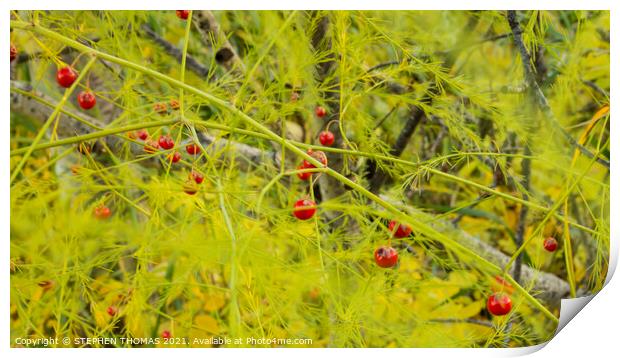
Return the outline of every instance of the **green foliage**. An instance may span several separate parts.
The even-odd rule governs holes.
[[[160,337],[164,329],[187,341],[177,345],[200,346],[193,338],[225,337],[244,338],[310,338],[316,347],[482,347],[534,345],[549,340],[555,330],[558,302],[547,302],[531,281],[514,288],[512,313],[504,317],[490,317],[485,307],[496,273],[510,278],[512,270],[489,263],[483,253],[466,250],[461,234],[473,236],[514,258],[522,251],[524,264],[569,281],[574,294],[598,291],[605,280],[609,250],[609,170],[574,149],[530,96],[525,84],[523,67],[503,11],[345,11],[312,13],[288,11],[215,11],[223,35],[211,33],[207,42],[195,24],[179,20],[173,11],[20,11],[12,13],[12,43],[31,58],[14,66],[14,80],[25,82],[58,103],[63,97],[53,78],[57,67],[70,63],[80,72],[93,57],[70,41],[82,42],[100,54],[75,91],[92,88],[99,101],[94,111],[81,111],[71,96],[62,109],[93,118],[106,125],[94,141],[99,149],[82,155],[75,150],[77,131],[62,133],[62,125],[72,117],[54,117],[40,144],[51,143],[47,149],[25,154],[47,120],[12,108],[11,119],[11,239],[11,342],[16,337]],[[609,159],[609,12],[529,11],[518,13],[523,37],[541,86],[560,126],[596,155]],[[319,148],[344,159],[339,178],[331,167],[315,173],[311,184],[298,180],[295,170],[304,152],[328,123],[313,116],[316,105],[340,109],[330,129],[343,137],[343,148]],[[319,198],[318,215],[303,223],[291,216],[292,204],[302,196],[316,197],[327,176],[350,189],[340,196]],[[126,135],[143,124],[154,138],[169,132],[184,156],[182,162],[170,165],[165,152],[143,153],[141,142]],[[399,159],[391,152],[414,108],[422,109],[424,116]],[[399,250],[399,266],[394,269],[379,269],[372,260],[375,247],[390,244]],[[384,196],[375,197],[367,191],[369,167],[387,173],[391,180],[382,187]],[[392,240],[387,225],[391,218],[414,224],[412,237]],[[217,63],[215,53],[230,42],[241,59],[231,70]],[[181,64],[142,31],[144,24],[183,53]],[[329,50],[317,50],[311,45],[322,16],[327,16]],[[197,140],[199,132],[214,136],[214,143],[201,142],[202,155],[188,156],[180,144]],[[206,175],[195,197],[183,193],[185,182],[193,169]],[[181,108],[159,115],[152,105],[178,99]],[[528,206],[523,246],[516,241],[521,209]],[[198,75],[187,66],[187,55],[209,69],[208,77]],[[540,242],[549,235],[561,242],[558,252],[547,253]],[[531,190],[524,189],[521,165],[531,159]],[[316,67],[335,59],[333,70],[320,82]],[[102,204],[114,212],[108,220],[97,219],[92,212]],[[256,162],[239,149],[242,144],[264,153]],[[398,217],[391,202],[408,205]],[[105,313],[108,306],[119,309],[114,317]],[[279,164],[267,153],[280,152]],[[68,139],[70,145],[58,146],[58,139]]]

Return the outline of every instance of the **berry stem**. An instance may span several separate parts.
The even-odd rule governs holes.
[[[182,54],[181,65],[180,80],[183,84],[185,79],[186,62],[189,40],[190,33],[192,22],[192,11],[190,9],[186,24],[183,47]],[[183,88],[179,88],[179,110],[181,118],[184,118],[184,92]]]
[[[318,253],[321,270],[323,272],[324,284],[326,284],[328,279],[323,257],[322,252],[323,252],[321,242],[322,237],[320,233],[318,215],[315,215],[313,219],[314,222]],[[315,179],[311,178],[309,188],[311,200],[316,203],[314,192],[314,180]],[[304,172],[301,169],[300,172]]]
[[[269,190],[271,187],[285,176],[291,175],[295,175],[299,173],[323,173],[327,171],[327,168],[309,168],[307,169],[301,169],[280,173],[277,175],[268,183],[264,187],[261,191],[257,200],[256,210],[262,207],[262,203],[264,196]],[[313,191],[312,194],[313,196]]]

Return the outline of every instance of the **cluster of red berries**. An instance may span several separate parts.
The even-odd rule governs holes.
[[[168,104],[161,102],[159,103],[155,103],[153,106],[153,110],[157,113],[161,115],[164,115],[168,113]],[[171,101],[170,99],[169,105],[172,110],[177,110],[181,107],[179,103],[176,99],[172,99]]]
[[[198,185],[200,185],[204,180],[204,175],[199,172],[193,169],[190,173],[188,179],[185,183],[183,187],[184,192],[189,195],[193,195],[197,193],[199,189]]]
[[[145,142],[144,147],[145,152],[152,154],[157,152],[160,148],[164,150],[170,150],[175,147],[175,143],[170,135],[160,135],[157,141],[150,139],[150,136],[147,130],[142,129],[135,132],[131,132],[127,135],[132,139],[138,138]],[[196,194],[198,190],[198,185],[204,181],[204,175],[193,169],[183,187],[184,192],[190,195]],[[194,156],[200,154],[201,150],[199,145],[195,143],[191,143],[186,145],[185,149],[188,154]],[[166,156],[171,163],[178,163],[181,159],[181,153],[174,151]]]
[[[308,149],[307,154],[309,155],[321,163],[325,168],[327,165],[327,157],[324,152],[320,151],[313,151],[312,149]],[[301,164],[297,168],[298,170],[311,169],[316,168],[316,166],[308,161],[304,159]],[[307,180],[311,178],[312,174],[311,172],[305,172],[301,173],[297,173],[298,177],[302,180]]]
[[[375,250],[374,254],[374,258],[376,263],[379,267],[386,268],[394,267],[398,262],[398,253],[393,247],[389,246],[381,246]],[[407,224],[401,224],[394,220],[391,220],[389,223],[388,228],[392,234],[396,238],[404,238],[410,236],[412,232],[411,226]]]
[[[64,66],[57,71],[56,76],[57,83],[63,88],[67,88],[71,87],[77,78],[77,74],[75,70],[69,66]],[[91,91],[87,90],[86,91],[82,91],[77,95],[77,99],[79,106],[83,109],[88,110],[92,108],[96,105],[96,97]]]
[[[153,110],[157,113],[161,115],[163,115],[167,113],[168,112],[167,105],[164,103],[155,103],[153,106]]]
[[[144,151],[150,154],[157,152],[160,148],[164,150],[170,150],[175,147],[175,143],[170,135],[160,135],[157,141],[151,138],[147,130],[143,129],[134,132],[130,132],[127,134],[129,138],[133,139],[138,138],[145,142]],[[190,142],[185,148],[187,153],[191,155],[198,155],[201,151],[199,145]],[[175,151],[167,156],[169,160],[174,163],[178,162],[181,158],[181,154]]]
[[[328,130],[324,130],[319,135],[319,139],[320,143],[324,146],[330,146],[334,144],[335,138],[334,134]],[[324,165],[322,166],[327,166],[327,158],[324,152],[320,151],[314,152],[311,148],[306,152]],[[305,160],[296,168],[299,170],[316,168],[316,166]],[[312,177],[312,173],[308,172],[300,173],[297,174],[300,179],[305,181],[310,179]],[[326,111],[322,106],[318,106],[315,111],[316,115],[320,118],[326,115]]]
[[[303,198],[296,201],[294,205],[293,215],[300,220],[307,220],[313,217],[316,212],[316,203],[308,198]],[[307,149],[307,154],[319,162],[320,162],[323,167],[326,167],[328,163],[327,157],[325,153],[321,151],[314,151],[311,149]],[[315,165],[304,159],[301,164],[297,168],[298,170],[311,169],[316,168]],[[311,178],[312,174],[311,172],[305,172],[301,173],[296,173],[301,180],[307,180]]]

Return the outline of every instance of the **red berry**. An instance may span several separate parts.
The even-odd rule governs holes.
[[[163,339],[167,339],[171,338],[171,332],[167,330],[163,330],[161,335]]]
[[[197,184],[193,180],[189,179],[191,180],[187,180],[183,186],[183,190],[186,194],[191,195],[193,195],[197,193],[198,189],[199,189]]]
[[[299,179],[304,180],[304,181],[309,179],[312,175],[312,173],[310,172],[305,172],[303,173],[297,173],[297,177],[298,175]],[[297,167],[298,170],[305,169],[310,169],[305,167],[304,166],[303,164]]]
[[[190,12],[190,10],[176,10],[176,16],[181,19],[183,20],[187,20],[189,16]]]
[[[326,114],[326,110],[325,108],[321,106],[317,106],[315,110],[315,113],[317,117],[321,118],[325,116]]]
[[[17,50],[15,46],[11,43],[10,46],[10,62],[13,62],[17,57]]]
[[[110,208],[104,205],[100,205],[94,209],[94,216],[98,219],[106,219],[110,217],[111,216],[111,212]]]
[[[145,143],[144,147],[144,151],[150,154],[155,153],[159,148],[159,143],[153,140],[149,140]]]
[[[334,134],[330,131],[322,131],[319,136],[319,140],[322,145],[326,146],[330,146],[334,143],[335,139],[335,138]]]
[[[180,108],[180,104],[179,103],[176,99],[172,99],[171,101],[170,99],[170,107],[174,110],[178,110]]]
[[[199,172],[192,170],[190,176],[197,184],[201,184],[204,180],[204,176]]]
[[[149,134],[147,130],[142,129],[137,132],[138,139],[139,137],[141,140],[145,140],[149,138]]]
[[[163,115],[167,113],[167,105],[164,103],[157,103],[153,105],[153,107],[154,111],[162,115]]]
[[[172,149],[174,146],[174,142],[172,138],[168,135],[163,135],[159,137],[158,143],[160,147],[166,150]]]
[[[294,206],[293,215],[297,218],[301,220],[307,220],[313,217],[316,212],[316,205],[314,201],[307,199],[300,199],[295,202]]]
[[[324,152],[320,151],[317,151],[315,153],[312,149],[308,149],[307,154],[311,156],[315,159],[323,164],[323,166],[327,166],[327,157]],[[315,168],[317,167],[305,159],[302,164],[304,168]]]
[[[189,144],[186,146],[186,150],[188,154],[193,155],[199,154],[201,150],[199,146],[196,144]]]
[[[77,99],[78,103],[80,107],[86,110],[90,109],[94,107],[96,103],[96,99],[95,95],[91,92],[87,91],[83,91],[78,94]]]
[[[399,224],[395,220],[391,220],[388,227],[391,233],[392,232],[393,232],[395,237],[398,238],[403,238],[407,237],[411,234],[412,230],[411,226],[407,224]],[[395,232],[394,227],[398,225],[398,226]]]
[[[495,293],[489,297],[487,303],[487,310],[493,315],[497,316],[501,316],[505,315],[509,313],[512,307],[512,303],[510,298],[507,294],[501,293]]]
[[[390,247],[383,246],[375,249],[374,255],[375,261],[377,265],[383,268],[388,268],[392,267],[396,265],[398,261],[398,253],[394,248]]]
[[[106,310],[106,311],[108,314],[108,315],[112,316],[116,315],[117,311],[116,307],[112,306],[109,306]]]
[[[558,243],[556,239],[552,237],[549,237],[545,239],[543,243],[544,249],[550,252],[554,252],[557,248],[558,247]]]
[[[61,86],[65,88],[69,88],[75,81],[77,77],[77,73],[70,67],[69,66],[65,66],[57,71],[56,80],[57,78],[57,83]]]
[[[179,162],[181,158],[181,154],[180,153],[175,151],[174,153],[168,154],[167,158],[173,163],[175,163]]]

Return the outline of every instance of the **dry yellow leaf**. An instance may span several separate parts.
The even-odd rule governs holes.
[[[203,297],[204,303],[203,307],[206,311],[211,312],[212,312],[216,311],[220,309],[225,305],[226,301],[226,300],[223,294],[219,293],[213,293],[211,294],[205,294]]]
[[[219,334],[219,325],[216,319],[211,316],[206,314],[195,316],[194,321],[194,325],[198,327],[202,331],[205,333],[207,332],[213,334]]]

